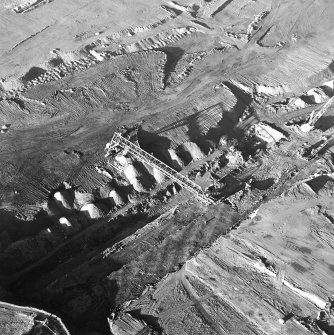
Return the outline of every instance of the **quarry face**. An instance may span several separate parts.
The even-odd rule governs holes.
[[[113,0],[2,0],[0,7],[0,335],[180,335],[265,335],[334,334],[334,46],[334,3],[329,0],[179,0],[175,1]]]

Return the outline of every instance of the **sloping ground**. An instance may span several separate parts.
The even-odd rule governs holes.
[[[6,0],[0,8],[0,25],[5,32],[0,36],[0,125],[1,131],[0,162],[0,281],[10,294],[2,299],[34,305],[60,313],[75,335],[93,331],[99,334],[121,333],[218,334],[295,334],[332,332],[331,308],[324,305],[333,290],[331,281],[333,236],[332,194],[333,150],[331,111],[319,120],[313,131],[302,133],[292,126],[305,122],[313,108],[319,108],[333,93],[333,31],[333,7],[330,1],[253,1],[241,0],[124,2],[86,1],[69,2],[64,0],[19,2]],[[197,183],[218,202],[215,206],[204,207],[188,193],[121,148],[113,157],[106,158],[104,148],[116,130]],[[23,320],[22,333],[31,331],[32,319],[15,313],[13,320]],[[258,214],[224,237],[242,219],[257,208]],[[36,332],[48,331],[37,324]]]
[[[1,8],[0,13],[2,26],[0,30],[6,30],[7,34],[3,34],[0,41],[1,49],[1,70],[0,77],[10,81],[11,77],[19,76],[28,71],[31,67],[39,65],[44,67],[47,60],[51,58],[50,52],[56,48],[69,55],[77,59],[73,52],[97,39],[96,33],[100,34],[99,38],[121,31],[132,26],[140,26],[155,22],[160,18],[167,15],[157,2],[153,7],[137,0],[136,6],[131,6],[131,2],[127,3],[113,3],[107,4],[103,1],[93,2],[85,0],[78,3],[71,3],[61,0],[56,0],[48,3],[26,13],[20,14],[13,12],[8,8]],[[151,22],[147,22],[146,13],[152,15]],[[110,18],[123,18],[115,20],[110,25]],[[15,64],[21,64],[18,68]]]
[[[151,320],[156,327],[160,327],[168,334],[182,333],[217,334],[307,334],[311,331],[321,333],[320,328],[326,334],[333,334],[333,319],[329,316],[330,306],[329,299],[333,291],[333,263],[332,259],[333,247],[333,225],[331,216],[324,214],[332,209],[333,201],[326,192],[320,196],[306,196],[306,192],[297,191],[294,195],[271,201],[261,206],[254,217],[243,222],[239,228],[226,237],[218,239],[210,248],[204,250],[182,267],[177,273],[171,274],[154,288],[149,288],[143,296],[125,308],[125,312],[147,321]],[[320,310],[327,310],[324,321],[319,316]]]
[[[106,316],[110,310],[139,295],[147,285],[153,284],[170,272],[176,270],[190,257],[198,252],[202,248],[209,245],[221,234],[229,230],[237,221],[237,215],[227,205],[218,205],[213,208],[205,208],[196,203],[186,203],[171,209],[150,223],[146,218],[134,217],[129,223],[130,217],[119,218],[120,224],[116,220],[112,225],[108,223],[93,232],[71,244],[29,273],[21,277],[25,282],[14,283],[13,288],[20,291],[19,296],[38,302],[42,298],[47,305],[52,306],[62,311],[63,315],[81,324],[82,329],[106,330]],[[62,268],[53,268],[52,265],[57,263],[60,258],[63,263]],[[185,196],[181,194],[173,201],[174,206]],[[69,258],[65,263],[64,257]],[[166,211],[166,207],[159,210]],[[117,235],[117,231],[123,233]],[[120,236],[118,242],[116,236]]]
[[[329,66],[333,60],[331,55],[333,51],[332,47],[325,42],[333,33],[333,23],[330,18],[333,7],[328,7],[326,13],[316,4],[312,1],[290,3],[286,1],[273,2],[273,3],[268,15],[260,24],[259,28],[250,40],[250,45],[242,52],[243,56],[243,63],[240,68],[235,60],[234,61],[239,73],[248,78],[251,77],[257,84],[271,87],[286,86],[283,90],[285,92],[295,92],[306,88],[318,81],[322,79],[318,74]],[[265,44],[266,48],[261,47],[262,43]],[[260,56],[261,62],[256,62]],[[266,55],[261,57],[262,52]],[[277,44],[282,41],[281,45]]]
[[[160,52],[152,52],[127,56],[122,56],[113,64],[105,63],[71,79],[65,79],[56,85],[48,84],[28,92],[28,98],[0,102],[0,113],[3,124],[10,124],[10,130],[2,140],[3,170],[6,177],[2,179],[2,198],[15,203],[30,204],[42,203],[46,201],[50,190],[56,187],[67,178],[74,179],[76,185],[82,185],[83,189],[90,190],[94,187],[85,176],[84,165],[101,180],[101,176],[94,170],[94,161],[103,158],[103,143],[107,142],[112,131],[119,125],[122,118],[127,118],[126,111],[130,111],[139,100],[161,89],[161,72],[166,56]],[[133,82],[129,82],[124,76],[123,71],[130,67],[135,73]],[[27,160],[36,164],[37,169],[31,170],[31,164],[25,164]],[[101,158],[94,152],[98,147],[98,143],[102,143],[99,149]],[[74,151],[81,153],[80,156],[65,153]],[[100,70],[105,76],[99,75]],[[48,141],[40,140],[47,137]],[[32,185],[27,188],[27,182]],[[13,161],[13,153],[16,153]]]

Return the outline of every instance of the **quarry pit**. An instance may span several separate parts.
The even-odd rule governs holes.
[[[194,335],[334,334],[334,208],[334,105],[334,49],[332,45],[334,8],[329,0],[269,1],[226,0],[128,1],[4,0],[0,7],[0,69],[0,334],[9,335],[159,335],[189,334]]]

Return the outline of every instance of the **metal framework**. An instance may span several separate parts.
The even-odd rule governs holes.
[[[208,205],[216,203],[215,201],[204,193],[200,186],[195,183],[185,176],[178,172],[159,160],[142,149],[141,148],[125,138],[119,133],[115,132],[110,143],[108,143],[106,149],[108,152],[106,156],[108,156],[110,151],[118,146],[125,148],[133,155],[139,160],[146,163],[152,167],[157,169],[167,177],[176,182],[182,187],[188,190],[203,202]]]
[[[334,100],[334,96],[327,101],[317,113],[315,113],[315,111],[312,112],[310,117],[308,123],[310,126],[314,126],[316,122],[320,119],[323,114],[325,114],[332,104],[333,104]]]

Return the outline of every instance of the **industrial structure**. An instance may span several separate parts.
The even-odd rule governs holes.
[[[168,178],[174,181],[184,188],[188,190],[204,203],[208,205],[216,203],[213,199],[205,194],[200,186],[195,183],[185,176],[178,172],[136,145],[122,136],[119,132],[115,132],[112,138],[111,142],[108,143],[106,147],[107,152],[106,157],[110,156],[113,150],[120,147],[126,150],[134,156],[140,161],[145,163],[158,170]]]
[[[307,122],[307,123],[301,125],[300,130],[305,133],[306,133],[313,129],[315,125],[315,124],[327,111],[334,101],[334,96],[332,96],[322,107],[318,112],[315,112],[315,110],[313,110]]]

